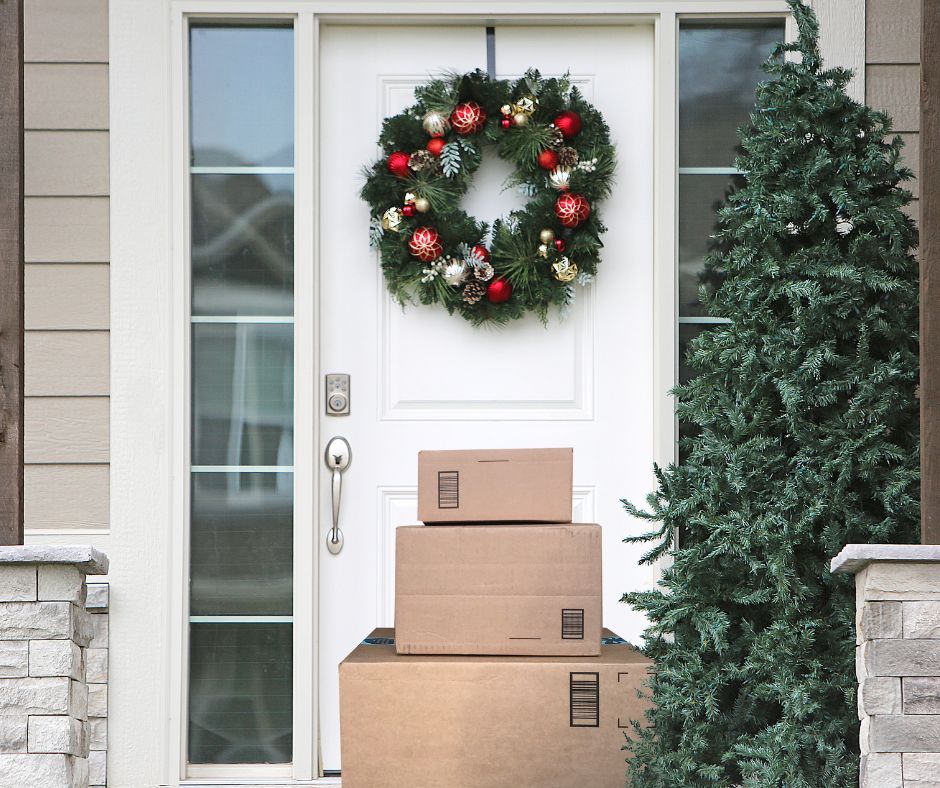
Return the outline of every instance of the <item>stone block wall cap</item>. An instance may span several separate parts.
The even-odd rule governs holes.
[[[879,562],[902,563],[940,563],[940,545],[902,544],[847,544],[831,562],[831,571],[856,574],[870,564]]]
[[[4,565],[43,564],[71,565],[87,575],[106,575],[109,568],[109,561],[106,555],[93,546],[87,545],[28,545],[26,546],[0,546],[0,569]]]

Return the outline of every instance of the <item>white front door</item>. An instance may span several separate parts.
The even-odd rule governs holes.
[[[359,197],[363,166],[376,156],[381,121],[413,103],[413,87],[446,70],[462,72],[485,66],[485,29],[477,26],[322,26],[319,57],[318,308],[320,372],[351,375],[350,416],[319,415],[320,455],[331,436],[342,435],[349,441],[353,459],[343,478],[340,524],[346,542],[337,556],[323,548],[331,520],[330,473],[320,462],[319,691],[322,767],[328,771],[340,769],[337,664],[374,626],[393,624],[394,528],[416,521],[416,452],[426,448],[574,446],[574,519],[604,525],[604,624],[626,637],[637,639],[643,622],[617,601],[624,590],[652,582],[652,571],[637,567],[638,550],[621,544],[638,526],[623,513],[619,499],[650,488],[650,461],[654,455],[653,400],[653,64],[653,26],[495,26],[496,62],[500,77],[516,77],[532,66],[548,77],[566,72],[606,118],[620,158],[614,195],[599,208],[609,229],[596,285],[580,292],[571,315],[563,322],[556,313],[546,328],[533,316],[499,329],[475,328],[439,307],[399,306],[386,294],[376,254],[367,245],[368,210]],[[470,213],[488,221],[523,204],[520,194],[500,191],[508,170],[494,155],[487,158],[464,205]]]

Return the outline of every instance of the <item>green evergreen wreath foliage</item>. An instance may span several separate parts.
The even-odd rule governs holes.
[[[692,341],[688,359],[699,375],[676,389],[678,419],[693,434],[682,442],[681,462],[656,471],[659,487],[645,513],[625,503],[629,513],[661,522],[659,530],[642,538],[655,543],[643,560],[671,557],[657,590],[625,594],[623,599],[649,616],[644,649],[656,661],[647,726],[628,742],[630,788],[727,787],[846,788],[859,784],[853,581],[829,572],[829,561],[847,543],[909,543],[917,540],[919,515],[918,406],[918,265],[910,251],[917,246],[916,228],[903,210],[912,197],[902,185],[913,174],[900,164],[901,140],[892,136],[889,117],[851,100],[844,91],[851,72],[821,67],[816,17],[802,2],[790,1],[800,34],[798,43],[780,47],[765,68],[772,78],[760,85],[750,124],[739,132],[743,151],[736,163],[747,181],[720,212],[718,246],[706,264],[715,288],[702,294],[709,314],[730,320]]]
[[[552,306],[564,308],[574,299],[577,287],[591,284],[599,262],[604,228],[596,207],[611,191],[616,156],[604,118],[566,78],[543,78],[534,69],[517,81],[495,80],[480,71],[445,75],[416,89],[416,104],[384,121],[379,141],[384,156],[366,169],[361,196],[370,206],[370,243],[379,251],[387,288],[400,303],[440,304],[475,324],[507,322],[533,310],[544,323]],[[480,165],[483,147],[495,144],[498,155],[516,168],[505,187],[519,189],[529,200],[525,207],[488,226],[461,210],[461,201]],[[471,101],[482,107],[487,119],[478,130],[462,134],[448,121],[440,134],[444,147],[436,157],[426,149],[432,136],[423,125],[429,112],[450,119],[456,107]],[[574,228],[564,227],[556,214],[556,201],[564,195],[581,195],[590,207],[590,214]],[[432,228],[439,237],[441,253],[434,261],[416,259],[408,244],[418,228]],[[580,116],[580,132],[565,138],[552,122],[567,111]],[[519,125],[501,110],[529,98],[531,111]],[[388,161],[397,151],[410,157],[407,175],[391,173]],[[509,282],[499,301],[487,289],[494,279]],[[557,169],[545,169],[544,151],[561,158]],[[401,217],[409,200],[428,209]],[[561,243],[543,241],[547,229]],[[556,263],[565,278],[560,281],[554,273]],[[392,209],[392,226],[383,219]],[[460,266],[467,276],[460,282]]]

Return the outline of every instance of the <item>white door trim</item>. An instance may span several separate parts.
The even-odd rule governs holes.
[[[785,0],[626,0],[578,3],[576,17],[565,13],[572,5],[558,0],[460,0],[443,5],[430,0],[285,2],[262,0],[162,0],[150,3],[110,0],[111,79],[111,433],[112,480],[110,552],[112,560],[113,624],[110,770],[117,784],[180,786],[185,757],[186,607],[188,488],[186,482],[188,430],[188,269],[185,86],[185,18],[194,15],[292,16],[296,22],[296,215],[316,217],[317,100],[315,70],[319,22],[352,23],[449,21],[470,24],[490,20],[549,23],[648,22],[656,26],[656,82],[654,351],[656,362],[653,378],[657,405],[655,462],[672,461],[675,431],[671,400],[666,394],[676,375],[676,26],[679,15],[785,15]],[[314,570],[295,574],[297,602],[310,606],[310,615],[295,614],[295,664],[313,666],[295,677],[295,693],[312,707],[316,676],[315,566],[318,541],[313,524],[316,505],[313,492],[295,503],[295,561],[307,556]],[[317,327],[310,307],[318,289],[315,270],[297,266],[296,359],[295,402],[316,403],[318,378]],[[295,478],[314,488],[318,461],[315,412],[297,408],[296,441]],[[317,773],[315,716],[309,738],[295,743],[294,780],[335,785],[331,780],[311,782]],[[297,221],[296,252],[299,261],[315,259],[317,225]],[[308,725],[299,703],[295,703],[295,725]],[[206,785],[208,777],[186,782]]]

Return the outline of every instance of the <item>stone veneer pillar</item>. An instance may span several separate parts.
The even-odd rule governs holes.
[[[31,546],[27,547],[0,547],[0,788],[86,788],[89,783],[89,757],[88,686],[86,682],[86,651],[94,635],[93,621],[86,609],[86,575],[106,574],[108,558],[94,548],[83,546]]]
[[[832,570],[856,575],[857,676],[859,683],[858,704],[860,721],[861,788],[940,788],[940,545],[847,545],[832,562]]]

